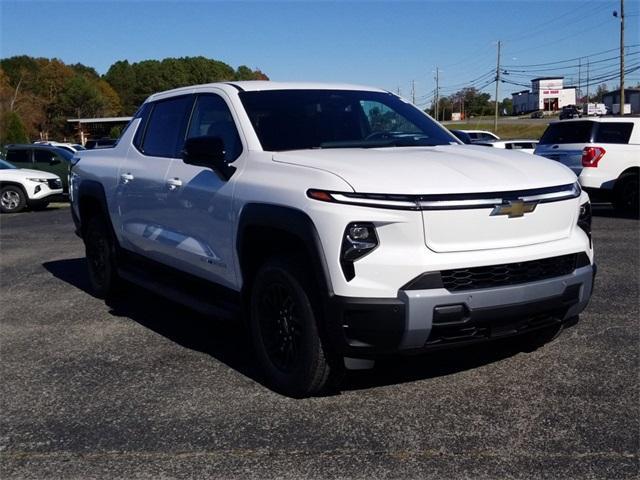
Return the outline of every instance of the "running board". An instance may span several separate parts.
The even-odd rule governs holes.
[[[127,264],[118,268],[118,275],[124,280],[139,286],[169,300],[185,306],[203,315],[223,320],[231,320],[237,318],[241,313],[241,306],[239,299],[229,298],[227,292],[220,292],[217,285],[195,277],[186,278],[182,272],[170,275],[165,272],[152,270],[152,273],[135,265]],[[171,286],[172,282],[180,286]]]

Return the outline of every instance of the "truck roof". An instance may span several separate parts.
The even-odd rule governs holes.
[[[148,97],[148,100],[153,100],[159,97],[164,97],[172,94],[185,93],[197,88],[210,87],[215,87],[222,88],[226,90],[231,88],[235,90],[246,91],[288,90],[352,90],[357,91],[388,92],[385,90],[373,87],[353,84],[333,83],[303,82],[280,82],[256,80],[257,81],[240,81],[220,82],[187,86],[156,93]]]

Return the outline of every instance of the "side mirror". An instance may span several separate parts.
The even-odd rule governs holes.
[[[218,172],[221,176],[227,180],[234,174],[236,168],[229,166],[225,159],[224,143],[220,137],[211,136],[189,137],[185,142],[182,154],[182,158],[184,163],[192,165],[210,168]]]

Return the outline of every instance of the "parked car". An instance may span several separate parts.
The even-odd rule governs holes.
[[[51,141],[36,141],[33,145],[44,145],[53,146],[67,151],[73,154],[77,151],[86,149],[81,145],[61,142]]]
[[[566,119],[581,118],[582,116],[582,112],[580,108],[574,105],[570,105],[562,107],[559,117],[560,120]]]
[[[379,356],[394,353],[415,353],[501,338],[533,348],[553,339],[563,327],[573,325],[590,298],[594,271],[587,197],[571,171],[559,163],[508,151],[460,144],[450,132],[417,108],[385,90],[346,85],[306,84],[251,81],[220,83],[181,88],[148,97],[114,148],[79,152],[71,171],[71,210],[77,231],[85,242],[90,285],[97,296],[114,296],[122,279],[137,283],[215,317],[237,318],[246,312],[249,332],[266,381],[275,389],[296,397],[323,393],[345,368],[369,366]]]
[[[52,173],[60,177],[62,181],[64,192],[68,192],[68,174],[73,154],[66,150],[61,149],[57,147],[47,145],[25,144],[11,144],[6,147],[6,160],[19,168],[27,168]]]
[[[36,170],[18,168],[5,160],[0,160],[0,212],[5,213],[16,213],[28,206],[33,209],[44,209],[54,197],[62,193],[62,182],[58,176],[50,173]]]
[[[114,146],[117,142],[117,139],[109,138],[101,138],[99,139],[94,139],[88,140],[85,144],[85,148],[87,149],[106,148]]]
[[[480,145],[511,150],[516,150],[527,153],[533,154],[536,147],[538,143],[538,140],[524,139],[514,139],[510,140],[497,140],[485,142],[475,142],[476,145]]]
[[[544,111],[542,110],[538,110],[536,111],[535,111],[530,114],[530,118],[535,119],[539,119],[544,118]]]
[[[626,117],[622,118],[602,117],[550,123],[542,137],[535,153],[560,162],[572,169],[579,178],[581,185],[594,197],[612,201],[618,210],[633,213],[638,211],[638,178],[640,170],[640,118]]]
[[[500,138],[492,132],[481,130],[459,130],[465,133],[470,137],[472,143],[482,141],[499,140]]]
[[[453,129],[449,131],[454,135],[461,141],[466,144],[470,144],[473,143],[471,137],[465,132],[461,130],[457,130]]]

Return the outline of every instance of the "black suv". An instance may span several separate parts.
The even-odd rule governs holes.
[[[64,192],[68,194],[68,174],[73,154],[66,150],[56,147],[48,145],[26,144],[11,144],[6,147],[6,160],[19,168],[23,168],[50,172],[57,175],[61,178]]]
[[[582,112],[577,106],[573,105],[570,105],[563,107],[559,117],[560,120],[567,119],[578,118],[582,118]]]

